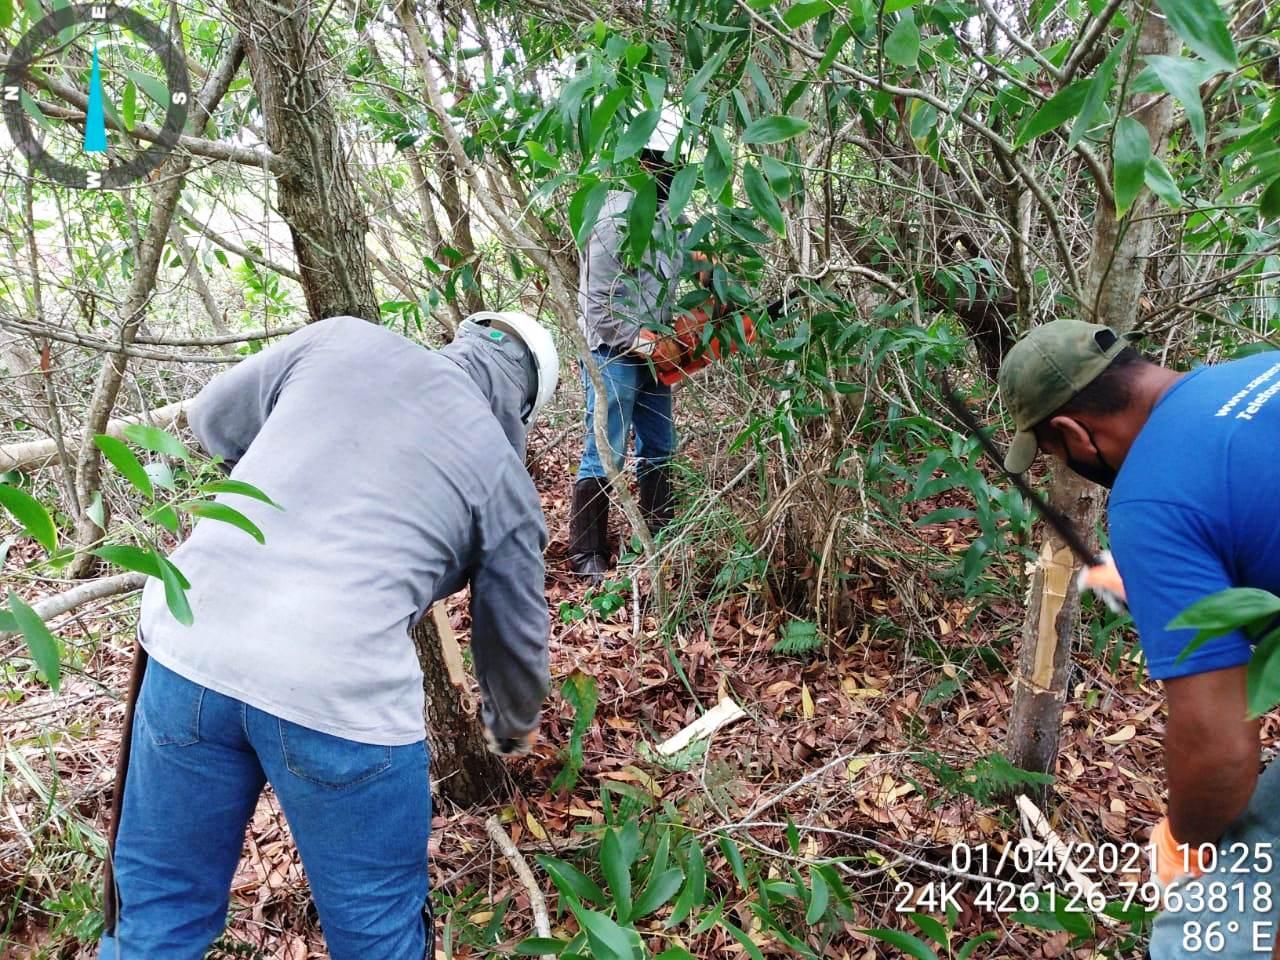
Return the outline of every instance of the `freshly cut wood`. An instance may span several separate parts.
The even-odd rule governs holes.
[[[713,708],[656,747],[657,753],[666,756],[674,755],[696,740],[707,738],[723,727],[745,716],[745,712],[731,697],[725,697]]]
[[[455,688],[463,688],[467,682],[460,647],[442,600],[433,605],[430,611],[440,640],[449,681]]]
[[[58,455],[55,440],[48,439],[0,445],[0,471],[36,468],[49,462]],[[125,427],[133,424],[142,423],[164,428],[183,421],[192,399],[188,399],[161,407],[144,414],[113,419],[108,422],[104,433],[114,437],[120,437]]]

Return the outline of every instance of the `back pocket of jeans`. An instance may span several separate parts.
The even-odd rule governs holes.
[[[284,720],[279,720],[281,746],[286,767],[295,776],[318,785],[333,788],[347,787],[369,779],[388,769],[392,762],[390,746],[374,745],[357,742],[310,729]]]
[[[154,660],[150,660],[146,668],[137,711],[153,743],[158,746],[186,746],[198,743],[200,714],[205,688],[166,668]]]

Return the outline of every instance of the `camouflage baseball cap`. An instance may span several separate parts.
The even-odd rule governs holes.
[[[1104,371],[1116,356],[1131,344],[1106,326],[1070,319],[1060,319],[1035,327],[1009,350],[1000,367],[998,381],[1003,403],[1013,418],[1017,432],[1005,458],[1005,469],[1020,474],[1029,468],[1037,453],[1037,441],[1032,428],[1050,416]]]

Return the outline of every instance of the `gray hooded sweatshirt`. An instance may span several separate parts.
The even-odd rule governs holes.
[[[226,523],[203,518],[171,558],[189,580],[194,624],[187,628],[170,616],[160,582],[150,579],[143,595],[140,628],[143,645],[154,659],[192,681],[302,726],[360,742],[399,746],[424,739],[422,674],[407,631],[435,601],[471,584],[471,647],[484,702],[483,718],[497,737],[519,737],[535,729],[548,687],[548,610],[543,591],[546,532],[540,500],[523,464],[525,430],[519,418],[530,391],[524,348],[515,342],[464,337],[434,352],[385,329],[352,317],[336,317],[309,325],[218,377],[201,390],[189,411],[189,423],[204,449],[232,465],[231,477],[256,485],[284,509],[226,493],[218,499],[247,515],[265,534],[265,545]]]

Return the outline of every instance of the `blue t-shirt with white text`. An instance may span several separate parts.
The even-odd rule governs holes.
[[[1250,641],[1240,632],[1209,640],[1179,664],[1175,662],[1197,631],[1165,629],[1169,621],[1198,600],[1229,587],[1251,587],[1280,592],[1280,352],[1267,352],[1247,358],[1198,369],[1184,376],[1160,399],[1126,457],[1111,494],[1108,511],[1111,545],[1152,678],[1163,680],[1242,665],[1250,660]]]

